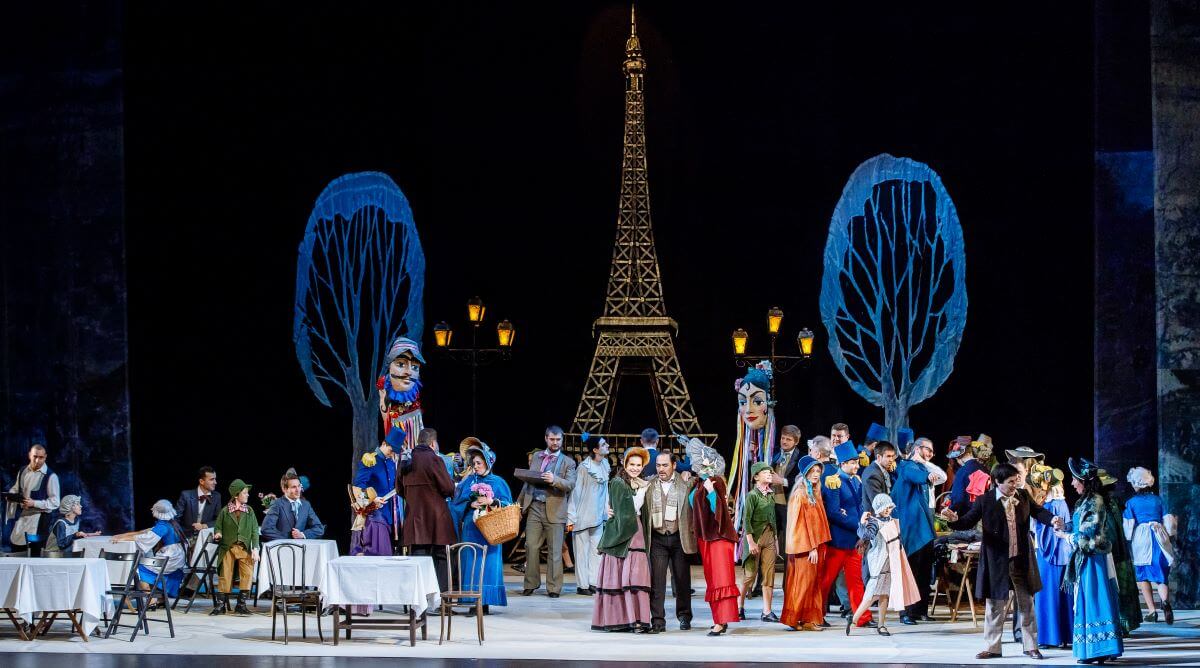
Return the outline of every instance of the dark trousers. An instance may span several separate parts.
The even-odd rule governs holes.
[[[928,614],[930,599],[930,587],[932,579],[933,545],[932,541],[921,548],[908,555],[909,564],[921,597],[919,601],[905,608],[905,612],[911,617],[923,616]]]
[[[430,556],[432,557],[437,578],[439,583],[440,590],[444,592],[449,590],[449,575],[447,568],[446,546],[442,545],[411,545],[409,548],[409,554],[415,556]]]
[[[672,587],[675,599],[675,615],[678,620],[692,621],[691,598],[690,567],[678,533],[666,535],[651,531],[650,559],[652,592],[650,596],[651,622],[653,626],[665,626],[666,573],[669,566],[672,573]]]
[[[787,505],[775,503],[775,507],[776,526],[778,530],[776,531],[777,537],[778,550],[777,554],[783,557],[785,561],[787,553],[785,548],[787,519]]]

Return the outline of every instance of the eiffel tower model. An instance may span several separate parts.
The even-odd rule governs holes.
[[[593,331],[598,337],[594,355],[572,428],[566,439],[567,451],[582,455],[585,450],[580,438],[582,433],[605,437],[615,453],[638,444],[640,434],[611,434],[615,397],[623,376],[649,376],[658,419],[658,431],[664,435],[658,446],[663,451],[677,450],[672,434],[696,437],[711,445],[716,436],[702,433],[676,354],[673,336],[679,330],[676,322],[667,315],[650,217],[645,138],[643,77],[646,67],[636,29],[636,14],[631,8],[631,33],[626,42],[626,59],[623,64],[626,80],[624,132],[621,187],[617,231],[603,315],[594,322]]]

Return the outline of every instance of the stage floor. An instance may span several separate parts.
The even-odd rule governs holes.
[[[531,597],[520,596],[520,574],[508,572],[509,606],[495,609],[485,619],[486,640],[482,646],[475,641],[474,618],[456,617],[453,641],[438,646],[438,617],[430,617],[429,639],[409,647],[407,632],[356,630],[353,639],[333,646],[329,634],[331,618],[322,618],[327,642],[321,644],[311,623],[307,640],[299,639],[297,615],[289,645],[270,640],[270,618],[266,604],[252,617],[209,617],[207,604],[197,605],[190,614],[175,614],[176,638],[170,639],[164,624],[152,624],[150,635],[134,641],[93,639],[87,643],[67,635],[68,624],[56,624],[56,634],[31,642],[19,641],[5,622],[0,627],[0,652],[112,655],[132,654],[246,657],[227,662],[231,667],[264,664],[249,657],[414,657],[449,659],[555,659],[561,661],[652,661],[665,664],[689,662],[773,662],[875,664],[1023,663],[1028,661],[1014,642],[1004,643],[1005,659],[977,662],[973,656],[982,649],[982,634],[970,621],[925,623],[909,627],[889,622],[892,637],[879,636],[871,629],[856,629],[848,639],[837,615],[828,618],[833,627],[822,632],[787,631],[780,625],[757,621],[762,599],[748,600],[747,613],[753,620],[734,625],[726,636],[710,638],[704,634],[712,620],[703,599],[703,577],[697,567],[692,574],[698,595],[693,598],[694,628],[684,633],[669,621],[667,633],[653,635],[613,634],[590,631],[592,598],[566,593],[559,599],[549,599],[541,589]],[[1200,611],[1180,611],[1173,627],[1162,623],[1143,626],[1127,644],[1123,663],[1142,665],[1200,665]],[[1051,649],[1042,664],[1075,664],[1069,651]],[[0,664],[18,666],[24,663],[11,655]],[[87,665],[114,665],[96,655]],[[948,611],[940,606],[935,617],[947,621]],[[777,590],[775,610],[778,615],[781,598]],[[569,574],[566,592],[575,590]],[[668,598],[668,618],[673,614]]]

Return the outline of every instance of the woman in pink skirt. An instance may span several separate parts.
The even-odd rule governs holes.
[[[650,456],[644,448],[635,447],[626,450],[622,468],[608,484],[608,516],[598,548],[601,558],[597,576],[597,594],[595,598],[592,622],[592,630],[646,632],[650,627],[651,619],[649,601],[651,586],[647,547],[649,543],[649,505],[644,502],[649,483],[639,477]]]

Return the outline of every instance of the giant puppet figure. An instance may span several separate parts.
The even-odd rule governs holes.
[[[734,528],[740,531],[742,519],[744,498],[751,485],[749,472],[755,462],[771,463],[775,454],[777,440],[774,410],[775,401],[770,395],[772,367],[768,361],[763,361],[747,372],[745,376],[734,383],[738,396],[738,426],[730,476],[730,486],[736,499],[734,518]]]
[[[418,343],[409,338],[399,337],[391,345],[386,355],[383,375],[378,378],[376,385],[379,395],[379,404],[385,435],[395,427],[401,427],[406,436],[402,450],[408,451],[416,445],[416,439],[423,426],[420,396],[422,385],[420,378],[421,368],[425,363]]]

